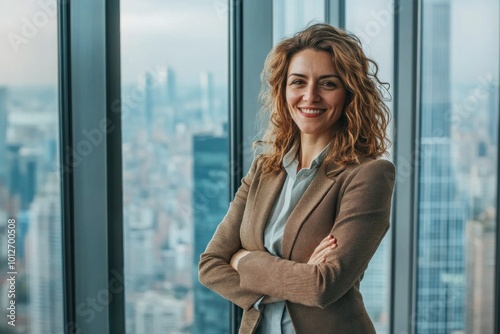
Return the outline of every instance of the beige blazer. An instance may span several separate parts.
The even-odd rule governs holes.
[[[253,308],[253,304],[264,294],[284,299],[296,332],[300,334],[321,333],[356,334],[375,333],[373,325],[366,312],[359,289],[361,280],[369,262],[389,227],[390,209],[395,177],[395,167],[390,161],[362,158],[360,163],[344,166],[323,163],[287,221],[282,240],[282,258],[274,256],[266,251],[263,244],[263,233],[274,203],[279,194],[286,177],[286,172],[283,168],[279,174],[270,175],[261,173],[261,160],[255,159],[249,172],[244,178],[226,215],[218,227],[199,263],[199,279],[201,283],[237,305],[244,310],[240,333],[254,333],[260,320],[260,312]],[[338,246],[327,258],[326,264],[308,265],[307,261],[315,248],[330,233],[337,239]],[[241,248],[252,252],[240,260],[237,272],[228,264],[233,254]]]

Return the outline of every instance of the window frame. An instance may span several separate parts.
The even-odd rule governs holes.
[[[65,333],[125,333],[123,255],[122,178],[120,84],[120,13],[119,0],[102,1],[91,0],[82,2],[58,1],[60,123],[60,166],[62,205],[62,215],[64,314]],[[83,131],[99,131],[101,139],[93,143],[84,135]],[[80,163],[71,163],[73,152],[85,153]]]
[[[416,242],[418,187],[419,168],[418,163],[418,149],[416,141],[419,132],[420,62],[420,1],[409,1],[397,0],[394,4],[395,22],[394,35],[394,112],[395,135],[394,140],[394,162],[397,170],[396,183],[393,199],[392,226],[392,243],[390,323],[390,333],[414,333],[415,295],[415,287],[416,271],[414,267],[416,260]]]

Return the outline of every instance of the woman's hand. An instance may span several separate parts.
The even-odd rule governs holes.
[[[323,239],[317,247],[316,247],[307,264],[318,265],[316,264],[324,263],[326,260],[327,255],[337,247],[336,239],[331,235],[328,235],[327,237]]]
[[[230,265],[234,268],[233,269],[237,271],[237,269],[239,261],[240,260],[245,256],[251,253],[250,252],[244,249],[240,249],[233,255],[230,261]]]

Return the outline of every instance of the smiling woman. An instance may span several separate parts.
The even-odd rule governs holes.
[[[357,37],[326,24],[315,24],[276,45],[267,58],[262,77],[264,82],[263,108],[270,113],[270,122],[263,140],[256,143],[263,150],[254,160],[250,171],[242,181],[228,212],[218,227],[199,263],[199,278],[202,283],[244,309],[240,333],[375,333],[375,329],[366,311],[359,289],[364,272],[388,228],[395,171],[391,162],[377,159],[386,151],[387,108],[382,99],[376,64],[365,56]]]
[[[329,53],[307,49],[298,53],[292,57],[288,70],[286,90],[287,107],[293,120],[299,129],[302,143],[309,146],[314,143],[318,143],[320,147],[325,147],[331,139],[331,129],[340,117],[343,110],[346,98],[346,90],[335,70]],[[300,162],[304,166],[310,166],[309,160]]]

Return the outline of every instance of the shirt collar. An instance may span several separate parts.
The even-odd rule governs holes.
[[[283,165],[289,176],[294,176],[297,174],[298,158],[298,145],[294,145],[285,155],[283,159]],[[318,168],[322,163],[328,152],[331,145],[330,141],[325,147],[313,160],[310,168],[306,168],[305,170],[314,170]]]

